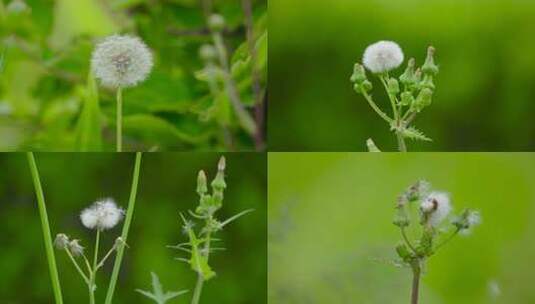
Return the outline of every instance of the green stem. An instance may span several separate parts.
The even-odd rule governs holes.
[[[95,242],[94,255],[91,274],[90,276],[89,293],[90,300],[90,304],[95,304],[95,299],[94,294],[95,290],[96,278],[97,267],[98,261],[98,255],[100,240],[100,229],[97,228],[96,238]]]
[[[378,107],[373,100],[369,94],[368,96],[368,93],[363,90],[362,89],[362,94],[365,98],[374,111],[384,120],[389,123],[389,126],[391,124],[393,120]]]
[[[116,146],[117,152],[122,152],[122,100],[123,102],[122,93],[122,88],[118,86],[117,91],[117,107],[116,116],[117,114],[116,121]]]
[[[418,304],[419,298],[419,288],[421,272],[421,268],[418,260],[412,265],[413,277],[412,285],[411,300],[411,304]]]
[[[68,256],[74,265],[77,270],[84,280],[86,284],[89,284],[90,281],[89,280],[85,274],[82,270],[79,265],[75,259],[72,255],[69,249],[67,247],[65,250]]]
[[[383,85],[384,86],[390,101],[392,107],[394,119],[397,121],[398,121],[399,117],[396,102],[395,96],[394,96],[389,93],[388,84],[386,83],[385,76],[379,76],[380,79]]]
[[[133,216],[138,186],[141,162],[142,153],[137,151],[136,155],[130,194],[128,207],[126,215],[125,224],[124,222],[121,238],[126,244],[130,226]],[[119,246],[116,257],[105,301],[105,304],[111,304],[113,297],[121,266],[125,246]]]
[[[454,232],[446,239],[442,242],[436,246],[435,247],[433,251],[434,252],[435,252],[440,248],[446,244],[450,241],[458,234],[460,230],[457,227]]]
[[[407,150],[404,137],[403,136],[400,132],[396,131],[396,135],[398,142],[398,147],[400,152],[407,152]]]
[[[44,196],[37,167],[34,156],[32,152],[28,152],[27,157],[35,189],[38,205],[46,252],[51,280],[56,304],[61,304],[63,303],[60,283],[56,263],[51,233],[48,218]]]
[[[199,272],[196,285],[191,303],[192,304],[199,304],[200,302],[200,297],[201,295],[204,282],[204,279],[200,273]],[[205,255],[207,262],[209,259],[210,248],[211,238],[211,233],[207,232],[205,239],[206,239],[204,246],[204,253],[200,253]],[[207,222],[213,221],[211,216],[207,219]]]
[[[416,254],[417,252],[415,248],[412,244],[408,238],[406,234],[405,229],[404,227],[400,227],[401,233],[404,240],[408,247]]]

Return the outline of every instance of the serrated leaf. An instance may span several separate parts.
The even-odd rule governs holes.
[[[156,273],[152,272],[151,273],[153,291],[151,292],[139,289],[136,289],[136,291],[145,296],[153,300],[158,304],[165,304],[170,300],[179,296],[187,292],[187,290],[167,292],[164,293],[163,288],[160,282],[159,278]]]
[[[432,141],[432,140],[420,131],[417,129],[413,127],[408,127],[410,128],[406,128],[402,129],[401,134],[406,138],[414,140],[428,141]]]

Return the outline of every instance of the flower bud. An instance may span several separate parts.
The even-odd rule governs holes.
[[[406,69],[403,74],[399,77],[401,83],[408,87],[413,86],[416,82],[416,77],[414,69],[415,65],[415,60],[416,59],[412,58],[408,61],[408,64]]]
[[[393,224],[401,228],[404,227],[409,226],[410,222],[406,213],[405,209],[401,206],[398,208],[398,211],[395,217],[394,216]]]
[[[80,245],[78,240],[72,240],[69,244],[69,248],[73,256],[79,256],[83,255],[84,251],[84,247],[83,247]]]
[[[208,190],[207,187],[207,180],[205,172],[202,170],[200,170],[198,174],[197,183],[197,193],[200,195],[206,194]]]
[[[361,64],[357,63],[354,66],[353,73],[350,78],[350,81],[354,83],[360,84],[366,80],[367,80],[364,67]]]
[[[428,88],[424,88],[418,95],[414,103],[413,104],[413,108],[416,112],[420,112],[423,109],[431,104],[432,99],[433,91]]]
[[[434,62],[434,54],[435,50],[433,46],[429,46],[427,51],[427,55],[426,60],[423,66],[422,65],[422,70],[424,74],[435,75],[439,72],[439,68],[438,67]]]
[[[218,14],[214,14],[210,16],[208,20],[208,26],[212,31],[219,32],[223,31],[223,30],[225,26],[225,21],[224,17]]]
[[[353,87],[356,92],[360,94],[364,94],[370,91],[373,87],[372,83],[370,81],[366,80],[365,80],[361,83],[355,83]]]
[[[401,105],[405,106],[409,106],[410,105],[414,102],[414,98],[411,92],[406,91],[402,93],[401,92],[401,97],[400,101]]]
[[[394,78],[390,78],[387,83],[388,91],[389,94],[392,95],[396,96],[400,91],[399,85],[398,81]]]
[[[399,257],[405,262],[409,262],[412,258],[412,256],[410,252],[405,244],[398,244],[395,249]]]
[[[200,48],[199,53],[199,55],[202,60],[206,62],[211,62],[215,61],[217,57],[217,53],[216,48],[209,44],[205,44]]]
[[[424,88],[433,89],[431,90],[435,89],[435,86],[433,80],[433,76],[427,74],[423,77],[425,78],[419,83],[420,88]]]

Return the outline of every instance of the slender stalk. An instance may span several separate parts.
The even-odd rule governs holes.
[[[435,252],[440,248],[446,244],[450,241],[458,234],[460,230],[457,227],[454,232],[446,239],[441,243],[436,246],[435,245],[434,252]]]
[[[412,265],[413,277],[412,285],[411,300],[411,304],[418,304],[419,298],[419,288],[421,272],[421,268],[418,260],[417,264]]]
[[[134,211],[139,179],[140,170],[142,154],[141,152],[137,152],[136,155],[134,168],[133,172],[131,188],[129,200],[128,207],[125,220],[123,227],[121,238],[126,244],[130,226],[133,216]],[[122,259],[124,254],[125,245],[118,247],[116,257],[107,293],[105,301],[105,304],[112,304],[113,297],[121,266]]]
[[[384,120],[390,124],[391,124],[393,120],[378,107],[375,103],[372,98],[368,93],[363,90],[362,93],[365,98],[374,111]]]
[[[90,282],[89,280],[75,259],[72,255],[69,249],[67,247],[65,250],[68,256],[74,265],[77,270],[84,280],[86,284],[89,284]]]
[[[116,116],[117,114],[116,121],[116,146],[117,152],[122,152],[122,98],[122,88],[118,86],[117,91],[117,107]]]
[[[408,238],[406,234],[404,226],[400,228],[402,236],[405,242],[410,249],[415,253],[417,252],[415,248],[412,244]]]
[[[62,304],[63,302],[61,288],[56,263],[55,255],[53,247],[53,243],[49,224],[45,201],[38,170],[33,153],[28,151],[27,157],[35,189],[38,205],[46,252],[51,280],[56,304]]]
[[[391,103],[392,108],[394,117],[395,120],[397,121],[399,117],[398,116],[398,110],[397,108],[395,96],[391,95],[389,92],[388,86],[387,84],[384,76],[379,76],[380,79],[387,92],[387,94]]]
[[[97,229],[95,244],[94,252],[94,256],[93,260],[92,269],[90,277],[89,290],[90,304],[95,304],[95,296],[94,296],[96,281],[96,276],[98,260],[98,254],[100,242],[100,229]]]

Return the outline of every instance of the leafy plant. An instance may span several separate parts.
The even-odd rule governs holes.
[[[179,214],[183,223],[183,229],[188,237],[188,241],[170,247],[185,252],[189,258],[177,258],[177,260],[184,262],[197,274],[197,281],[192,298],[191,303],[196,304],[200,303],[203,286],[205,282],[215,277],[216,273],[211,267],[209,262],[210,254],[215,251],[225,249],[220,247],[214,247],[213,242],[221,241],[214,237],[215,233],[219,232],[227,225],[242,216],[254,210],[251,209],[243,211],[225,220],[221,221],[216,217],[216,213],[223,205],[224,192],[227,186],[225,180],[225,172],[226,162],[224,157],[221,157],[218,166],[218,171],[215,177],[211,183],[212,193],[208,191],[206,174],[201,170],[198,175],[197,182],[197,192],[199,196],[199,204],[194,211],[188,211],[192,217],[203,222],[202,228],[196,231],[194,228],[194,222],[185,218],[184,214]]]
[[[371,45],[364,51],[363,64],[356,63],[350,80],[353,84],[354,90],[365,98],[374,111],[389,125],[391,131],[395,133],[398,143],[398,150],[406,153],[407,147],[404,139],[431,141],[426,135],[411,125],[416,116],[431,103],[435,88],[433,80],[439,70],[434,61],[435,49],[430,46],[427,51],[427,57],[422,67],[415,69],[415,58],[409,59],[406,70],[397,78],[390,76],[389,72],[400,66],[404,59],[404,55],[401,49],[394,41],[380,41]],[[392,117],[385,113],[376,103],[370,93],[373,87],[372,83],[367,79],[365,67],[378,77],[384,88],[389,99],[392,109]],[[379,151],[371,138],[367,142],[370,153]]]
[[[431,191],[430,184],[425,181],[418,181],[400,195],[396,206],[397,212],[393,222],[400,230],[402,240],[396,247],[396,251],[400,259],[397,264],[403,266],[410,267],[413,275],[411,297],[411,304],[417,304],[419,300],[419,293],[420,279],[428,259],[437,253],[437,251],[459,234],[468,234],[472,228],[481,222],[480,212],[466,208],[458,215],[454,216],[446,227],[445,223],[450,214],[452,208],[449,195],[443,192]],[[409,237],[407,230],[410,226],[419,236],[413,239]],[[417,211],[418,216],[414,216]]]

